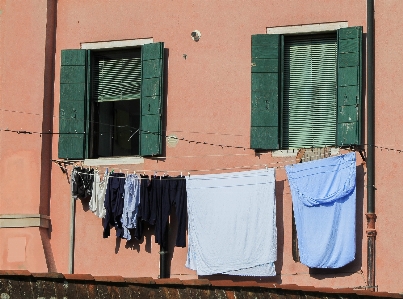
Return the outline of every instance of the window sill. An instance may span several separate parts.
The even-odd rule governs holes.
[[[118,165],[139,164],[143,164],[144,162],[144,158],[140,157],[112,157],[110,158],[86,159],[84,161],[84,165],[91,166],[99,166],[114,165]]]
[[[290,150],[276,150],[272,152],[272,157],[295,157],[297,154],[299,150],[300,149],[294,149]]]
[[[300,149],[292,149],[290,150],[276,150],[272,152],[272,157],[296,157],[299,150]],[[339,148],[335,147],[331,147],[331,156],[338,155],[340,152]]]

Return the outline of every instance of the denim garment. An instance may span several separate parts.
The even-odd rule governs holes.
[[[126,178],[124,189],[125,190],[124,197],[124,204],[122,218],[123,234],[123,238],[128,239],[126,240],[131,240],[131,235],[129,229],[132,229],[136,227],[137,214],[139,209],[140,199],[140,181],[137,176],[138,175],[130,174]]]

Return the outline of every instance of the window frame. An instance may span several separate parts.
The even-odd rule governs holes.
[[[122,159],[123,163],[134,164],[144,161],[141,157],[162,155],[162,132],[164,97],[164,69],[165,65],[164,58],[164,42],[154,43],[152,37],[144,39],[88,43],[82,43],[80,49],[62,50],[61,55],[60,84],[60,100],[59,139],[58,154],[59,158],[75,160],[95,160],[99,162],[102,158],[117,163],[117,159]],[[142,74],[141,103],[147,103],[148,110],[141,106],[140,110],[141,126],[140,157],[135,156],[123,157],[113,157],[89,159],[90,147],[92,142],[89,137],[90,131],[89,120],[91,120],[91,50],[111,50],[124,49],[142,46]]]
[[[107,55],[112,51],[126,51],[131,52],[131,50],[140,52],[140,60],[141,58],[141,45],[137,46],[132,46],[121,48],[111,48],[93,49],[89,52],[89,56],[88,60],[90,61],[89,66],[88,73],[89,71],[88,78],[89,83],[88,85],[90,89],[89,96],[89,117],[90,121],[89,126],[89,132],[88,157],[91,159],[100,159],[121,157],[140,156],[140,131],[137,136],[138,140],[138,147],[136,150],[139,154],[129,155],[123,155],[99,156],[99,138],[100,138],[99,134],[94,134],[95,130],[100,131],[100,122],[101,122],[99,114],[101,110],[100,106],[101,106],[103,102],[108,102],[112,103],[122,101],[140,101],[138,109],[139,117],[138,115],[139,126],[141,123],[141,97],[136,99],[126,100],[115,100],[97,101],[95,94],[95,88],[96,88],[94,72],[96,67],[97,57],[99,57],[99,54],[106,53]],[[117,137],[113,134],[114,138]],[[114,127],[117,124],[113,124]]]
[[[267,28],[267,34],[252,35],[252,64],[251,117],[251,148],[257,150],[291,150],[281,146],[281,142],[282,94],[284,89],[282,72],[284,60],[282,46],[283,48],[284,35],[295,35],[320,34],[337,31],[337,45],[338,49],[337,62],[337,119],[336,146],[361,145],[362,130],[361,126],[363,109],[362,108],[363,81],[362,76],[362,54],[363,50],[362,35],[362,27],[348,27],[348,22],[337,22],[335,23],[312,24],[304,25]],[[348,75],[355,82],[352,87],[347,79]],[[343,81],[347,86],[339,85]],[[350,76],[355,72],[356,78]],[[355,60],[350,60],[353,55]],[[346,50],[340,51],[341,47]],[[351,66],[352,72],[348,69]]]
[[[286,66],[287,48],[286,44],[295,39],[304,40],[304,42],[312,37],[316,41],[320,40],[321,45],[330,39],[333,39],[334,45],[336,49],[336,55],[334,58],[334,71],[335,80],[334,85],[332,83],[332,88],[334,87],[334,97],[332,101],[334,115],[334,119],[331,125],[334,129],[334,143],[325,143],[327,144],[317,142],[312,145],[306,145],[306,147],[321,147],[332,146],[336,143],[337,111],[337,62],[338,58],[337,47],[337,31],[329,31],[325,32],[315,32],[311,34],[291,34],[281,35],[282,50],[281,57],[282,70],[281,87],[281,98],[279,102],[280,107],[279,122],[280,133],[279,140],[279,144],[280,148],[289,150],[302,148],[297,146],[291,146],[293,133],[291,132],[292,127],[290,123],[288,128],[290,131],[286,135],[287,127],[285,123],[285,119],[296,121],[292,117],[292,111],[289,110],[287,115],[286,103],[287,85],[290,86],[290,82],[286,82],[292,78],[286,78]],[[309,126],[311,126],[313,120],[318,120],[319,114],[316,114],[309,122]],[[313,134],[317,137],[324,134],[318,132],[316,127]],[[300,132],[296,136],[300,139],[307,136]],[[304,116],[304,121],[307,121],[308,117]],[[291,69],[287,75],[292,75]],[[314,103],[310,98],[309,102],[310,104]],[[330,106],[329,101],[324,104]],[[312,56],[316,59],[318,57]],[[289,145],[287,147],[287,140]],[[289,57],[290,61],[291,57]]]

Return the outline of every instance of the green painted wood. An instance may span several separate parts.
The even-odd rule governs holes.
[[[282,107],[283,114],[282,125],[282,148],[293,148],[321,147],[334,145],[336,133],[336,73],[337,51],[337,41],[336,34],[288,37],[285,39],[284,60],[284,91]]]
[[[62,66],[61,64],[60,83],[59,131],[58,158],[79,159],[85,159],[87,150],[88,130],[86,130],[86,117],[87,111],[86,107],[87,91],[86,69],[87,51],[75,49],[73,50],[62,50],[61,56]]]
[[[86,151],[85,149],[84,153],[86,158],[88,158],[94,154],[89,152],[93,150],[93,148],[90,143],[93,138],[92,134],[93,130],[91,130],[94,124],[90,122],[91,118],[92,104],[93,84],[92,65],[93,64],[92,51],[88,50],[86,52],[87,61],[86,59],[86,97],[84,101],[86,109],[85,110],[85,132],[87,132],[85,140]]]
[[[278,139],[278,128],[274,127],[251,127],[251,148],[259,149],[263,149],[267,148],[272,149],[277,149],[279,148]]]
[[[155,115],[159,116],[160,112],[160,104],[158,100],[157,96],[153,97],[146,97],[142,100],[141,105],[142,114],[145,115],[149,116],[150,115]]]
[[[79,66],[64,66],[62,65],[60,76],[60,83],[63,84],[84,83],[86,82],[86,67],[85,65]]]
[[[280,60],[281,36],[277,35],[259,34],[251,37],[251,107],[251,134],[250,147],[254,149],[279,149],[279,101],[281,93],[280,86],[281,81]]]
[[[337,113],[337,145],[340,146],[361,144],[361,137],[362,81],[362,27],[350,27],[338,29],[338,74]]]
[[[140,144],[140,155],[145,156],[152,156],[162,154],[162,126],[163,104],[163,83],[164,53],[164,43],[153,43],[151,44],[147,44],[142,47],[141,58],[142,75],[141,86],[141,121]]]
[[[142,87],[141,85],[142,90],[142,94],[144,94],[144,97],[151,97],[157,100],[160,95],[161,95],[162,83],[159,77],[154,77],[156,78],[144,78],[142,81]]]
[[[75,49],[73,50],[62,50],[61,53],[61,65],[66,66],[81,66],[86,65],[86,51],[84,50]]]

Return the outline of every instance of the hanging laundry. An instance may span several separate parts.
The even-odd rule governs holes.
[[[105,173],[101,179],[101,177],[98,170],[94,170],[94,178],[93,183],[92,194],[91,199],[89,203],[90,210],[98,217],[100,218],[104,218],[106,214],[106,210],[104,206],[106,191],[109,174],[107,170],[106,169]]]
[[[356,196],[356,157],[354,153],[342,155],[285,167],[291,189],[300,258],[300,262],[310,267],[321,268],[338,268],[347,264],[355,259],[356,242],[355,238]]]
[[[122,218],[123,234],[123,238],[128,239],[126,240],[131,240],[131,235],[129,229],[135,228],[137,223],[137,216],[140,200],[140,181],[137,176],[138,175],[130,174],[126,177],[124,188],[124,202]]]
[[[135,232],[134,233],[134,237],[139,240],[143,237],[143,230],[144,226],[143,222],[148,222],[150,217],[150,200],[149,198],[151,181],[150,181],[148,176],[144,175],[140,175],[141,182],[140,183],[140,201],[137,215]]]
[[[178,223],[177,235],[175,245],[179,247],[186,247],[186,221],[187,207],[186,184],[186,179],[183,177],[163,177],[160,179],[155,179],[153,180],[151,189],[154,190],[153,195],[156,196],[157,215],[155,227],[155,241],[164,248],[168,248],[168,234],[167,236],[169,218],[171,207],[175,207],[176,215]]]
[[[144,223],[151,225],[155,225],[155,241],[164,248],[168,248],[168,233],[169,217],[172,207],[175,207],[178,226],[175,246],[182,247],[186,247],[186,229],[187,213],[186,181],[185,177],[153,176],[150,181],[147,176],[142,176],[141,179],[139,212],[138,211],[135,233],[135,237],[140,240],[143,235],[143,227]]]
[[[275,194],[275,169],[269,169],[220,174],[190,176],[187,180],[188,212],[188,250],[186,267],[197,271],[197,275],[208,275],[220,273],[225,274],[251,276],[272,276],[276,275],[274,263],[277,258],[277,240]]]
[[[117,237],[122,238],[123,236],[122,218],[124,202],[124,193],[125,175],[122,173],[110,173],[108,180],[107,188],[106,193],[105,200],[104,204],[106,211],[105,217],[103,223],[104,230],[103,233],[103,237],[106,238],[110,236],[110,230],[111,226],[115,227]]]
[[[71,184],[72,196],[75,198],[85,198],[92,195],[93,180],[94,178],[93,173],[94,175],[94,169],[91,169],[79,167],[74,167],[72,171],[71,180]]]

